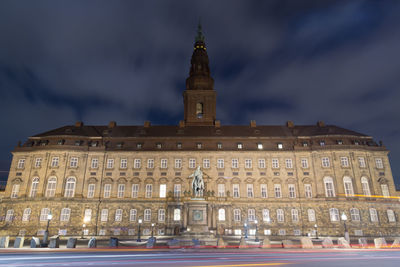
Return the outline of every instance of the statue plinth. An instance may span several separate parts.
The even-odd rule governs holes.
[[[188,221],[187,228],[190,228],[190,232],[198,234],[204,234],[209,232],[208,225],[207,203],[204,198],[196,197],[195,198],[191,198],[191,199],[192,200],[187,203],[188,207]]]

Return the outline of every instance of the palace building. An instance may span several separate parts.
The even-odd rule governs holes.
[[[375,142],[372,137],[320,121],[314,125],[296,125],[291,120],[281,125],[258,125],[254,120],[247,125],[224,125],[216,118],[216,96],[203,34],[200,27],[195,40],[189,75],[183,95],[184,107],[184,118],[178,125],[158,126],[146,121],[143,125],[121,126],[114,122],[99,127],[79,122],[30,137],[14,149],[7,185],[0,203],[0,235],[20,235],[31,236],[44,235],[48,221],[48,213],[53,214],[49,224],[50,235],[75,236],[85,235],[101,237],[118,236],[135,239],[140,228],[141,235],[174,236],[186,233],[220,234],[226,236],[257,235],[279,239],[302,235],[343,236],[345,222],[349,236],[392,236],[400,234],[400,215],[399,194],[395,188],[386,147]]]

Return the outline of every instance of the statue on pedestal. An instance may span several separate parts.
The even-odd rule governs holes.
[[[200,168],[200,166],[198,166],[194,173],[189,176],[189,178],[193,177],[192,184],[192,189],[194,193],[195,197],[203,197],[204,186],[203,173]]]

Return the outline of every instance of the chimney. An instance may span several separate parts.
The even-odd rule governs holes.
[[[185,127],[185,123],[184,120],[180,120],[179,123],[179,128],[184,128]]]
[[[108,125],[108,128],[113,128],[117,126],[116,122],[114,121],[110,121]]]
[[[286,122],[286,126],[289,128],[294,128],[294,122],[290,120]]]
[[[75,127],[79,128],[83,126],[83,122],[82,121],[78,121],[75,123]]]
[[[215,120],[215,128],[220,128],[221,127],[221,123],[220,120]]]
[[[325,127],[325,125],[324,121],[318,121],[317,124],[318,127]]]
[[[151,122],[149,121],[145,121],[144,123],[144,127],[147,128],[149,128],[151,126]]]
[[[255,120],[251,120],[250,122],[250,126],[251,128],[255,128],[256,126],[256,121]]]

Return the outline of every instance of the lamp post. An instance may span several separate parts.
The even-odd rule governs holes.
[[[316,224],[314,225],[316,234],[316,239],[319,239],[318,234],[318,225]]]
[[[346,224],[347,219],[347,215],[343,212],[341,216],[341,218],[344,223],[344,237],[347,242],[351,241],[349,239],[349,235]]]
[[[85,217],[84,220],[82,231],[81,239],[84,239],[84,235],[86,226],[86,223],[89,221],[88,218]]]
[[[141,235],[140,228],[142,223],[142,219],[138,219],[138,237],[137,242],[141,242]]]
[[[247,233],[247,224],[245,221],[244,225],[244,229],[245,239],[247,239],[248,238]]]
[[[152,229],[151,236],[153,239],[154,235],[154,229],[155,223],[152,223],[151,225]]]
[[[44,238],[43,240],[42,247],[47,247],[48,245],[49,227],[50,220],[52,219],[52,215],[50,210],[47,216],[47,225],[46,230],[44,234]]]
[[[257,236],[258,228],[258,220],[255,220],[256,231],[255,234],[255,242],[259,242],[258,235]]]

